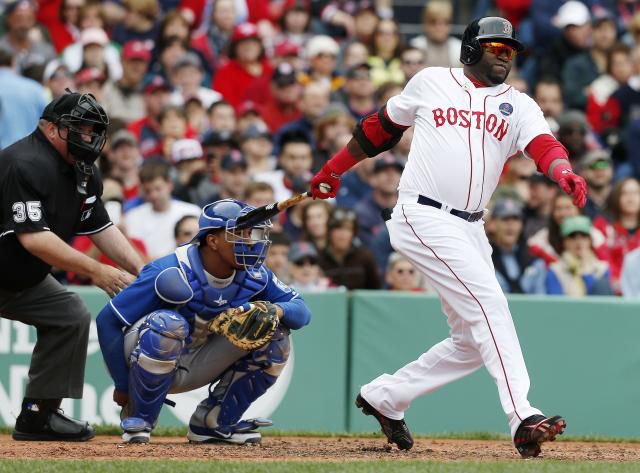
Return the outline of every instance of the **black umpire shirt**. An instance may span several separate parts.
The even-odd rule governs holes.
[[[101,200],[102,183],[96,168],[87,185],[87,195],[77,192],[74,166],[65,161],[40,130],[36,128],[34,132],[10,146],[0,151],[0,289],[15,292],[32,287],[42,281],[51,270],[51,266],[25,250],[17,238],[16,233],[26,233],[42,231],[52,231],[65,242],[70,242],[75,235],[88,235],[99,232],[112,224]]]

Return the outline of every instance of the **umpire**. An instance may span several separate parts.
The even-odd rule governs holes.
[[[33,352],[25,395],[13,434],[15,440],[64,440],[83,441],[92,438],[95,433],[90,424],[67,417],[59,407],[63,397],[81,398],[91,316],[81,299],[61,285],[50,273],[52,267],[85,275],[112,297],[134,280],[143,264],[137,253],[110,220],[101,200],[102,183],[94,163],[106,142],[106,130],[109,120],[105,112],[92,95],[70,92],[46,105],[36,131],[0,152],[0,300],[0,316],[35,326],[37,330],[37,341]],[[70,247],[68,243],[76,235],[88,235],[98,248],[128,272],[100,263]]]

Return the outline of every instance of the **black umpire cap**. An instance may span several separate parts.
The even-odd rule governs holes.
[[[45,108],[42,113],[41,118],[56,123],[61,116],[70,114],[81,98],[81,94],[77,93],[67,93],[51,101]]]

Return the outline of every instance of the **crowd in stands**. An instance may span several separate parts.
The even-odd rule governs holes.
[[[33,131],[44,105],[69,89],[94,94],[111,116],[110,139],[99,162],[104,181],[104,201],[110,215],[147,261],[165,255],[194,236],[201,206],[216,199],[237,198],[257,207],[307,190],[311,176],[349,140],[355,123],[381,106],[423,67],[459,67],[460,40],[451,33],[458,1],[429,0],[422,15],[423,34],[405,38],[393,18],[393,2],[382,0],[109,0],[0,0],[0,149]],[[581,211],[522,154],[510,157],[485,221],[497,277],[505,293],[568,295],[621,295],[640,298],[640,0],[532,0],[475,2],[475,15],[497,14],[510,19],[528,49],[517,57],[507,83],[537,100],[553,132],[568,151],[574,169],[588,181],[588,205]],[[413,131],[409,128],[394,149],[364,161],[344,176],[338,197],[329,201],[308,200],[275,218],[267,264],[282,280],[304,291],[321,291],[331,287],[431,291],[418,272],[403,256],[392,251],[381,210],[395,206],[399,178],[409,154]],[[97,258],[104,258],[85,236],[75,239],[74,247]],[[59,276],[75,284],[87,283],[73,273]]]

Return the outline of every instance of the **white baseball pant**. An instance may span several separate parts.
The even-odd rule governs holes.
[[[361,388],[361,395],[382,414],[392,419],[401,420],[413,400],[474,372],[484,364],[497,385],[501,403],[509,422],[512,438],[523,419],[541,412],[531,406],[527,398],[530,382],[518,339],[506,299],[496,279],[491,256],[491,248],[485,233],[483,220],[471,223],[437,208],[415,203],[416,196],[401,194],[391,218],[387,223],[393,248],[407,257],[421,271],[438,294],[450,328],[450,337],[437,344],[417,359],[392,374],[383,374]]]

